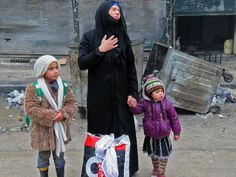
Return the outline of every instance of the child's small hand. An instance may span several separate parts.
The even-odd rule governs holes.
[[[58,121],[58,122],[63,120],[64,118],[63,114],[61,113],[63,112],[57,111],[56,110],[57,114],[53,120],[54,121]]]
[[[130,95],[129,94],[127,101],[128,106],[134,108],[137,106],[137,100]]]
[[[174,135],[173,139],[175,140],[173,141],[178,141],[180,139],[180,135]]]

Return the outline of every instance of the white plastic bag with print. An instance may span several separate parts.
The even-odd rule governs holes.
[[[88,134],[85,143],[85,150],[83,168],[82,173],[82,177],[123,177],[129,176],[129,161],[130,145],[130,141],[128,136],[127,135],[123,135],[115,139],[113,134],[107,135],[97,136],[90,134]]]

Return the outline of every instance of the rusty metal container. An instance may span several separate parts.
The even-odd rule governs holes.
[[[212,99],[219,83],[221,77],[223,73],[223,69],[217,65],[179,51],[172,49],[172,48],[160,43],[154,43],[147,66],[145,70],[144,75],[150,74],[154,70],[158,69],[160,72],[159,78],[165,83],[167,97],[171,100],[175,107],[188,110],[195,112],[202,113],[207,113],[211,105]]]

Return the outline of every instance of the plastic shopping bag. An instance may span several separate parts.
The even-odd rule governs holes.
[[[128,135],[123,135],[115,139],[113,134],[107,135],[96,136],[92,134],[88,133],[85,141],[84,152],[83,167],[81,177],[125,177],[129,176],[129,161],[130,145],[130,141]]]

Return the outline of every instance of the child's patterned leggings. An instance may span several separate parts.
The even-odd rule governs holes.
[[[152,158],[152,162],[154,170],[158,172],[158,175],[164,175],[165,174],[165,170],[167,165],[168,160],[167,159],[165,160],[161,159],[163,160],[161,160],[157,158]]]

